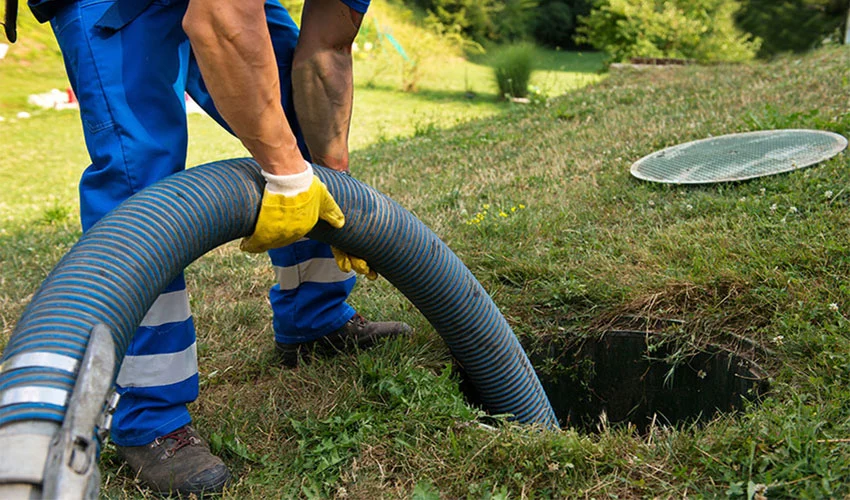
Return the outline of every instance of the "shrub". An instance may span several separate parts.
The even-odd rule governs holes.
[[[527,97],[529,82],[533,69],[533,65],[536,49],[533,44],[525,42],[501,47],[493,51],[490,60],[500,96],[507,98],[512,97]]]
[[[633,57],[653,57],[690,59],[702,62],[723,61],[741,61],[753,59],[761,42],[738,30],[734,23],[734,15],[740,8],[739,2],[731,0],[597,0],[595,7],[588,16],[580,18],[577,41],[589,43],[595,47],[605,51],[616,61],[626,61]]]

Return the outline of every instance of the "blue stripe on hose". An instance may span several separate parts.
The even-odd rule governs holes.
[[[72,343],[68,342],[61,342],[55,339],[31,342],[27,342],[24,348],[17,350],[9,350],[9,357],[18,354],[19,352],[42,351],[68,355],[76,359],[81,359],[85,348],[78,349],[74,349]],[[0,381],[4,380],[1,374],[0,376]]]
[[[127,231],[133,231],[135,226],[138,224],[132,218],[126,217],[117,218],[110,223],[108,227],[112,227]],[[165,260],[170,253],[161,253],[152,251],[153,249],[146,245],[147,241],[146,239],[141,239],[137,243],[146,247],[150,256],[156,259],[161,263],[161,268],[165,265]],[[174,246],[182,245],[182,241],[174,241]],[[146,213],[142,210],[138,210],[138,215],[143,215]],[[155,215],[152,210],[149,215]]]
[[[15,405],[15,409],[3,413],[0,417],[0,426],[14,422],[18,422],[26,420],[43,420],[62,423],[64,415],[64,408],[53,405],[39,404],[23,404]]]
[[[193,168],[162,181],[132,197],[88,231],[51,272],[20,319],[2,357],[37,349],[62,353],[81,359],[91,326],[99,322],[106,324],[114,334],[118,358],[122,360],[131,336],[160,292],[192,261],[217,246],[252,233],[262,193],[263,180],[254,161],[238,158]],[[337,231],[321,222],[309,236],[360,256],[408,297],[440,334],[481,395],[485,409],[515,415],[518,421],[556,427],[558,423],[525,353],[503,316],[473,275],[432,231],[391,199],[347,176],[316,166],[315,173],[322,179],[346,214],[346,227]],[[22,420],[61,420],[62,410],[26,403],[0,408],[0,424]],[[67,387],[73,384],[45,368],[17,374],[0,373],[0,388],[17,387],[23,383]]]
[[[498,319],[493,319],[495,307],[477,283],[464,266],[448,261],[454,256],[449,252],[442,251],[444,247],[436,245],[437,252],[427,252],[431,273],[438,273],[435,279],[419,279],[418,288],[407,296],[428,318],[445,340],[457,358],[463,358],[469,345],[474,352],[468,359],[459,359],[473,382],[485,398],[490,397],[493,401],[485,401],[485,405],[492,403],[501,408],[502,401],[530,401],[531,407],[517,411],[508,407],[508,411],[517,415],[530,414],[531,419],[552,426],[555,418],[547,401],[542,405],[533,403],[541,400],[542,391],[527,358],[506,323],[497,311]],[[386,267],[381,259],[366,258],[374,267],[404,292],[394,275],[399,271],[392,263],[415,258],[405,251],[404,245],[397,244],[394,251],[386,251],[392,259]],[[420,266],[409,266],[407,277],[420,277],[427,272],[421,265],[425,259],[419,259]],[[431,241],[422,240],[409,252],[422,252],[422,247],[433,248],[436,238],[427,236]],[[374,236],[374,228],[358,228],[353,234]],[[406,227],[399,229],[396,241],[403,240],[410,231]],[[494,358],[507,361],[516,366],[494,363]],[[324,179],[339,202],[340,198],[332,188],[332,181]],[[481,349],[481,339],[486,339],[489,349]],[[446,304],[464,304],[454,308],[446,308]],[[371,249],[373,245],[365,244],[362,249]],[[423,292],[431,298],[420,299]],[[360,242],[350,241],[356,247]],[[451,275],[452,279],[446,279],[445,274]],[[503,387],[506,382],[512,386]],[[437,299],[445,299],[443,304]]]
[[[32,374],[31,376],[25,377],[18,377],[10,380],[0,385],[0,390],[5,390],[20,386],[35,386],[59,389],[70,391],[74,384],[72,383],[62,383],[62,381],[50,378],[49,374],[43,371]]]
[[[16,386],[19,385],[35,385],[65,389],[74,384],[74,379],[66,372],[50,368],[42,367],[29,368],[16,370],[12,372],[13,376],[11,376],[2,384],[0,384],[0,390],[8,388],[9,384]]]

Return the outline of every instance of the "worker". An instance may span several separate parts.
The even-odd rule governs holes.
[[[304,237],[321,218],[337,229],[344,225],[344,216],[309,162],[344,172],[349,170],[348,140],[353,92],[351,46],[369,4],[369,0],[305,0],[300,30],[284,7],[272,0],[28,0],[38,21],[49,21],[60,46],[69,80],[78,100],[85,139],[91,162],[79,181],[81,217],[84,232],[129,196],[185,167],[188,137],[184,94],[188,93],[208,114],[238,137],[260,166],[266,183],[255,232],[240,243],[243,251],[268,252],[278,280],[270,292],[276,348],[286,366],[296,366],[300,357],[346,347],[370,347],[378,339],[410,333],[410,326],[399,322],[369,322],[345,302],[356,281],[355,271],[375,277],[367,262]],[[113,423],[112,440],[134,474],[156,492],[186,494],[220,492],[232,478],[229,470],[192,425],[187,405],[199,395],[195,332],[184,277],[180,276],[156,299],[130,343],[116,382],[121,398]]]

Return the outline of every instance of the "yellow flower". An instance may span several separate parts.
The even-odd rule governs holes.
[[[509,217],[508,216],[508,214],[502,211],[500,211],[499,216],[505,218]]]

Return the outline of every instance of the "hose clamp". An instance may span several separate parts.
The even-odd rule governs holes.
[[[120,394],[113,389],[110,395],[97,427],[97,435],[101,442],[105,441],[109,435],[111,428],[114,414],[116,410],[121,397]]]

